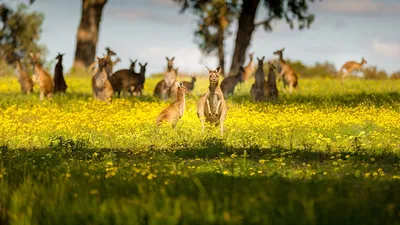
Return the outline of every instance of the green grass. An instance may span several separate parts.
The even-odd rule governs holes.
[[[37,91],[34,95],[26,96],[20,94],[16,77],[0,77],[0,129],[0,224],[274,224],[400,224],[400,81],[381,81],[349,80],[342,86],[338,80],[324,79],[300,80],[300,90],[292,95],[282,93],[277,103],[253,103],[249,101],[249,90],[253,81],[244,84],[236,94],[228,99],[229,109],[224,138],[220,136],[217,128],[208,127],[204,133],[200,129],[200,123],[194,112],[198,97],[207,89],[207,79],[200,78],[193,93],[188,96],[186,111],[175,130],[168,126],[157,128],[154,123],[157,115],[167,104],[151,97],[157,78],[146,79],[145,96],[138,98],[114,99],[110,105],[94,101],[91,96],[90,77],[67,76],[68,94],[54,97],[52,102],[39,102]]]

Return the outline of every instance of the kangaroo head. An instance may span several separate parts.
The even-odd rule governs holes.
[[[40,54],[39,52],[38,52],[34,54],[31,52],[30,55],[32,64],[34,65],[38,63],[41,63]]]
[[[105,49],[107,53],[108,56],[114,56],[117,54],[108,47],[105,48]]]
[[[107,59],[103,57],[104,58],[97,57],[96,58],[98,62],[98,67],[100,71],[103,67],[104,69],[108,63],[108,60]]]
[[[365,57],[362,57],[362,61],[361,64],[367,64],[367,61],[363,58]]]
[[[144,74],[146,70],[147,63],[146,62],[143,66],[141,63],[139,63],[140,67],[140,72]]]
[[[264,62],[265,56],[263,56],[260,60],[257,56],[258,64],[259,67],[263,67],[264,63],[263,60]]]
[[[253,57],[255,53],[253,53],[255,52],[251,53],[250,52],[249,57],[252,62],[253,58]]]
[[[210,83],[218,83],[219,79],[219,75],[221,70],[221,66],[219,66],[214,70],[212,70],[207,67],[206,68],[208,69],[209,75],[209,79]]]
[[[275,55],[277,55],[281,57],[283,54],[283,50],[284,52],[285,48],[281,48],[283,49],[278,50],[273,53]]]
[[[273,70],[277,68],[276,67],[274,63],[270,61],[268,62],[269,70]]]
[[[66,53],[62,54],[58,52],[58,54],[56,58],[55,59],[59,61],[62,61],[63,57],[65,54]]]
[[[197,75],[193,75],[191,79],[192,79],[192,82],[196,82],[197,81],[196,76]]]
[[[131,58],[130,60],[131,64],[130,66],[130,70],[133,71],[135,70],[135,66],[137,61],[137,59],[134,61],[133,62]]]
[[[166,58],[167,62],[167,66],[169,70],[173,69],[173,62],[175,58],[176,57],[172,57],[170,60],[167,56]]]
[[[187,86],[184,86],[182,82],[180,82],[177,84],[178,88],[178,92],[180,93],[184,93],[184,94],[188,93],[188,91],[186,87]]]

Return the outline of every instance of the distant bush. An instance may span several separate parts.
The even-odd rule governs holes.
[[[400,71],[396,71],[398,72],[394,72],[390,77],[390,79],[396,80],[400,79]]]
[[[378,71],[377,66],[371,66],[367,67],[363,67],[365,68],[361,70],[364,74],[364,78],[367,79],[377,80],[386,79],[388,78],[388,76],[384,70],[379,70]]]

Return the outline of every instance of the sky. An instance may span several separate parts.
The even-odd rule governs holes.
[[[308,65],[328,61],[333,63],[338,70],[348,60],[361,61],[361,57],[365,58],[369,65],[375,65],[389,73],[400,70],[400,0],[317,0],[311,7],[310,11],[316,15],[316,19],[310,29],[300,30],[291,30],[285,22],[277,21],[273,23],[273,32],[267,32],[261,27],[254,32],[248,52],[254,52],[257,57],[264,56],[268,59],[274,59],[273,51],[285,47],[284,57],[293,60],[300,60]],[[203,56],[198,49],[193,33],[196,26],[196,18],[188,11],[183,14],[179,13],[180,8],[170,0],[109,0],[105,7],[101,24],[97,55],[102,55],[106,46],[114,50],[122,60],[115,69],[129,68],[129,58],[136,59],[143,63],[148,62],[147,74],[163,71],[166,66],[165,56],[175,56],[175,67],[179,67],[181,72],[190,73],[206,73],[205,66],[216,67],[218,62],[215,56]],[[64,57],[64,68],[68,69],[72,66],[76,42],[76,34],[80,19],[81,0],[38,0],[29,8],[43,13],[45,17],[41,42],[46,45],[49,51],[48,60],[53,59],[58,52],[67,53]],[[234,48],[235,34],[226,40],[226,53],[227,69],[229,69],[230,63]],[[265,19],[265,11],[261,4],[257,14],[256,22]],[[10,5],[28,0],[4,0]],[[237,29],[237,22],[231,27],[234,34]]]

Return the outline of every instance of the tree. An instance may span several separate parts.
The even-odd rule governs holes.
[[[230,1],[220,0],[213,0],[209,2],[198,6],[198,8],[194,8],[194,14],[198,16],[198,22],[197,20],[198,27],[195,31],[195,37],[197,38],[197,42],[202,53],[206,55],[217,55],[221,66],[221,74],[225,75],[225,53],[224,42],[226,37],[231,35],[231,32],[229,30],[231,23],[237,15],[237,0]]]
[[[298,21],[298,29],[309,28],[314,19],[314,15],[308,13],[309,3],[315,2],[313,0],[242,0],[239,9],[240,12],[238,20],[238,30],[236,36],[234,54],[233,52],[232,63],[230,69],[230,75],[236,75],[240,67],[244,64],[246,52],[250,44],[253,32],[258,26],[263,26],[266,31],[272,31],[271,23],[275,20],[279,20],[284,19],[293,30],[294,26],[294,22]],[[210,3],[213,0],[173,0],[182,5],[182,10],[189,8],[199,8],[203,5]],[[261,1],[266,9],[267,15],[265,20],[259,22],[255,22],[256,14]]]
[[[395,80],[400,79],[400,71],[396,71],[398,72],[393,72],[390,77],[390,79],[391,79]]]
[[[41,28],[44,17],[43,14],[36,12],[27,12],[27,6],[23,4],[20,4],[15,11],[3,4],[0,7],[1,26],[0,35],[0,55],[1,59],[9,63],[14,61],[16,56],[23,59],[24,64],[27,64],[26,57],[30,52],[38,52],[43,55],[46,51],[46,48],[38,43],[42,31]]]
[[[380,79],[387,79],[388,77],[388,76],[384,70],[378,70],[377,66],[367,66],[362,69],[362,71],[364,74],[364,78],[367,79],[379,80]]]
[[[81,19],[77,34],[77,43],[74,62],[73,66],[76,68],[87,68],[94,61],[96,54],[96,49],[98,40],[99,30],[103,9],[108,0],[82,0],[82,4]]]

